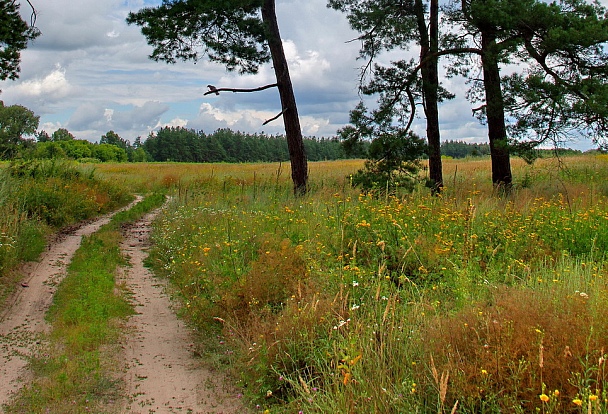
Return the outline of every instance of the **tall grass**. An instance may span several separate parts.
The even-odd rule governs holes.
[[[183,313],[214,348],[219,361],[230,364],[242,380],[242,385],[259,409],[274,412],[396,412],[481,412],[605,412],[608,398],[605,373],[608,327],[602,314],[607,292],[604,252],[608,246],[608,212],[605,182],[608,172],[605,158],[581,157],[552,165],[548,159],[531,166],[514,163],[516,187],[508,197],[498,197],[491,187],[488,161],[445,161],[446,187],[440,197],[430,197],[424,188],[400,197],[362,195],[350,187],[348,177],[357,166],[338,162],[311,168],[311,194],[294,200],[288,177],[274,165],[275,171],[220,174],[221,166],[197,174],[193,166],[187,177],[173,172],[178,194],[157,225],[151,261],[157,272],[170,278],[184,304]]]
[[[128,202],[131,196],[125,190],[114,184],[97,179],[94,169],[84,168],[73,162],[51,160],[46,161],[17,162],[5,165],[0,170],[0,303],[4,302],[4,297],[10,293],[14,280],[19,275],[10,275],[11,270],[23,261],[35,260],[43,250],[46,244],[46,237],[52,232],[113,209]]]

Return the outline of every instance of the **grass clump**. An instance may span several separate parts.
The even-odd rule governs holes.
[[[578,412],[580,406],[572,402],[581,401],[586,405],[592,395],[598,398],[598,409],[605,410],[607,386],[604,360],[608,349],[608,324],[596,306],[606,301],[606,290],[604,286],[590,295],[584,292],[561,292],[557,290],[532,291],[527,288],[498,288],[489,300],[466,307],[454,315],[438,316],[423,335],[427,355],[426,362],[433,361],[432,368],[451,376],[441,403],[450,408],[459,401],[460,412],[483,412],[490,409],[505,412]],[[419,381],[430,395],[435,395],[436,381],[426,373],[419,372]],[[540,398],[541,394],[549,398]]]

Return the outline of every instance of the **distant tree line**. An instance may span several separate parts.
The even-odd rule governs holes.
[[[443,156],[455,158],[463,158],[470,157],[487,156],[491,154],[490,146],[486,143],[469,143],[462,141],[450,141],[441,142],[441,152]],[[533,148],[525,151],[519,151],[513,150],[513,153],[528,161],[533,161],[533,159],[560,156],[570,156],[581,155],[583,151],[567,148],[555,148],[549,149],[537,148]]]
[[[150,134],[142,146],[151,161],[202,162],[276,162],[289,160],[289,152],[286,137],[281,135],[249,134],[228,129],[219,129],[211,134],[180,127],[166,127]],[[303,139],[307,155],[309,161],[332,160],[365,156],[365,148],[362,148],[360,153],[347,156],[338,138],[319,138],[312,137]]]
[[[448,157],[457,158],[474,157],[479,156],[490,155],[490,148],[488,143],[469,143],[461,141],[451,141],[441,142],[441,154]]]
[[[0,159],[31,158],[41,159],[64,158],[79,160],[109,162],[143,162],[147,161],[200,162],[269,162],[288,161],[290,157],[286,138],[282,135],[249,134],[220,128],[211,134],[181,127],[167,127],[151,133],[144,142],[139,136],[132,143],[110,130],[101,136],[98,143],[77,139],[66,128],[60,128],[49,135],[45,130],[37,131],[39,119],[31,110],[19,105],[5,106],[0,100]],[[304,144],[309,160],[314,161],[366,157],[369,143],[357,147],[357,151],[350,151],[347,155],[341,142],[336,138],[321,138],[311,137],[304,139]]]

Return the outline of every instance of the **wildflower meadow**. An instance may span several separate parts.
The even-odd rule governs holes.
[[[228,369],[258,412],[279,413],[530,413],[608,413],[607,371],[608,343],[606,250],[608,246],[608,158],[599,154],[556,160],[539,160],[534,164],[514,163],[516,186],[509,195],[494,193],[489,176],[489,160],[445,160],[446,187],[435,197],[423,186],[408,194],[363,194],[351,185],[349,177],[357,168],[357,161],[311,163],[311,192],[297,199],[292,195],[288,169],[279,164],[211,165],[149,165],[147,172],[174,194],[156,223],[149,263],[159,276],[169,278],[184,317],[199,334],[198,352],[217,365]],[[136,180],[137,171],[106,170],[99,174]]]

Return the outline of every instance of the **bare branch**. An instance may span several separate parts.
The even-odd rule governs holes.
[[[273,84],[271,84],[256,88],[247,89],[235,88],[217,88],[209,86],[210,90],[204,93],[204,95],[214,94],[218,95],[219,93],[223,91],[236,93],[239,92],[255,92],[260,91],[274,87],[278,87],[277,83]]]
[[[34,27],[36,22],[37,16],[37,12],[30,0],[27,0],[27,2],[31,8],[32,10],[32,12],[30,18],[30,26],[33,27]]]
[[[406,125],[406,129],[408,132],[415,118],[416,110],[416,108],[414,96],[411,90],[408,85],[406,92],[407,93],[411,108],[412,108],[407,126]]]
[[[262,125],[266,125],[271,122],[275,120],[281,116],[286,112],[287,112],[288,108],[284,108],[281,112],[274,117],[269,119],[265,121]]]

